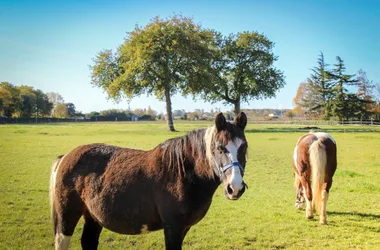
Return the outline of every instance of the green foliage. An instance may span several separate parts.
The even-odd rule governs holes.
[[[190,92],[205,81],[207,77],[206,70],[208,67],[211,56],[209,52],[209,44],[211,43],[214,33],[208,30],[202,29],[200,25],[194,23],[192,19],[176,15],[169,19],[164,20],[157,17],[154,19],[143,28],[138,26],[132,31],[127,33],[124,43],[118,47],[117,51],[114,55],[111,50],[106,50],[99,53],[94,60],[94,64],[91,68],[92,72],[92,84],[105,90],[110,98],[118,101],[123,97],[131,98],[145,93],[155,95],[158,99],[166,101],[166,105],[168,117],[168,124],[171,131],[174,131],[173,122],[171,112],[171,96],[179,92],[185,94]]]
[[[351,75],[345,74],[346,68],[342,59],[338,55],[336,58],[337,62],[334,69],[329,73],[331,77],[334,82],[334,86],[329,89],[335,92],[335,97],[327,101],[327,107],[331,107],[325,113],[326,118],[333,116],[337,117],[341,120],[342,119],[347,119],[348,117],[357,117],[356,115],[352,116],[352,112],[353,113],[359,112],[357,107],[360,107],[360,99],[355,95],[349,95],[347,88],[350,85],[354,85],[358,81],[353,77],[356,75]],[[355,102],[347,105],[347,101]]]
[[[67,106],[63,103],[59,103],[55,105],[53,113],[53,116],[59,118],[67,118],[69,117],[67,109]]]
[[[2,114],[6,117],[10,117],[20,111],[21,103],[22,103],[19,89],[15,86],[8,82],[1,82],[0,85],[0,99],[2,99],[2,111],[1,109]]]
[[[264,35],[256,32],[244,32],[223,37],[219,34],[216,35],[214,40],[217,46],[212,65],[213,75],[211,84],[202,87],[202,98],[213,102],[222,101],[229,104],[233,104],[235,114],[240,113],[240,103],[255,99],[261,99],[274,97],[277,91],[285,85],[284,77],[282,72],[274,67],[273,64],[278,58],[271,52],[275,44]]]
[[[100,112],[94,111],[91,112],[86,114],[87,117],[96,116],[100,115]]]
[[[0,110],[0,114],[2,113],[4,116],[9,117],[15,116],[16,117],[41,117],[50,115],[53,106],[49,101],[47,95],[40,90],[36,90],[30,86],[15,86],[10,83],[6,82],[0,82],[0,98],[2,101],[2,106]]]
[[[21,86],[17,88],[21,91],[20,92],[22,103],[20,109],[20,117],[32,117],[32,116],[35,111],[37,103],[37,96],[33,87],[27,86]]]
[[[334,84],[331,79],[331,73],[327,68],[328,64],[325,63],[323,53],[321,52],[317,62],[317,66],[312,69],[312,73],[313,72],[307,81],[309,91],[308,95],[304,96],[303,100],[303,104],[311,108],[307,111],[312,113],[316,116],[323,116],[327,119],[329,115],[325,116],[325,115],[330,113],[330,107],[327,105],[330,101],[333,95],[333,90]]]
[[[99,120],[113,121],[117,120],[118,121],[130,121],[133,114],[128,110],[108,109],[110,110],[105,110],[101,111],[98,115],[95,114],[95,116],[99,116],[98,118],[102,118]]]
[[[153,120],[155,120],[157,116],[157,112],[152,109],[151,108],[149,105],[147,111],[146,109],[146,114],[150,116],[152,119]]]
[[[141,116],[140,119],[142,121],[151,121],[155,119],[150,115],[146,114],[145,114]]]
[[[346,68],[342,59],[338,55],[336,58],[337,62],[332,70],[328,69],[328,64],[325,63],[323,53],[321,53],[317,63],[319,65],[312,69],[312,73],[307,82],[301,83],[298,89],[296,97],[294,98],[297,111],[303,110],[308,117],[321,118],[328,120],[334,119],[339,120],[343,120],[354,119],[358,120],[363,119],[369,119],[376,110],[376,105],[370,92],[374,86],[372,82],[368,80],[364,71],[360,70],[359,77],[345,73]],[[348,90],[351,86],[358,87],[358,91],[355,95]]]
[[[305,217],[305,211],[299,211],[294,207],[295,193],[293,186],[293,171],[291,167],[292,153],[296,142],[303,133],[295,130],[300,125],[275,127],[291,132],[276,132],[267,125],[247,124],[246,135],[249,145],[246,172],[244,179],[249,187],[240,200],[233,202],[225,199],[221,187],[216,191],[211,207],[204,219],[191,228],[184,241],[183,249],[376,249],[380,244],[379,234],[380,222],[379,206],[380,192],[380,172],[379,154],[380,150],[380,132],[360,132],[350,133],[350,127],[344,132],[338,132],[342,127],[321,127],[326,130],[330,130],[338,145],[338,167],[330,194],[327,207],[328,226],[321,226],[316,218],[308,221]],[[175,134],[164,131],[166,124],[158,122],[70,124],[48,125],[4,125],[0,126],[0,210],[0,249],[53,249],[54,238],[50,216],[48,192],[51,165],[57,156],[68,152],[79,145],[98,142],[139,149],[150,150],[165,140],[176,136],[180,136],[193,129],[210,126],[212,122],[187,122],[177,121],[176,125],[181,132]],[[143,235],[120,235],[104,229],[101,235],[99,249],[164,249],[164,241],[163,230]],[[80,240],[84,222],[80,220],[72,238],[70,249],[81,249]]]
[[[65,104],[67,108],[67,112],[69,116],[70,117],[74,117],[76,113],[76,109],[74,104],[72,103],[67,103]]]
[[[36,99],[35,114],[34,116],[40,117],[49,116],[53,107],[53,104],[49,102],[47,95],[40,90],[35,90]]]

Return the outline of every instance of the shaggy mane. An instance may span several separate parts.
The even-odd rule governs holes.
[[[162,143],[158,146],[161,150],[162,156],[161,154],[162,161],[168,162],[168,166],[173,170],[178,173],[178,177],[182,178],[186,176],[187,173],[194,171],[202,176],[205,176],[210,178],[214,178],[214,172],[212,168],[208,163],[206,159],[206,149],[205,136],[206,128],[194,130],[183,136],[170,139]]]

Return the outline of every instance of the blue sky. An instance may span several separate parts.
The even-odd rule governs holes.
[[[196,22],[204,26],[221,32],[225,35],[245,31],[257,31],[266,35],[275,43],[274,53],[278,56],[276,67],[283,71],[286,78],[286,86],[278,92],[275,99],[257,100],[242,104],[242,108],[292,108],[292,100],[300,83],[310,75],[310,69],[315,66],[320,50],[324,53],[327,64],[335,64],[335,56],[340,56],[346,64],[347,73],[354,74],[360,69],[365,70],[369,79],[380,82],[380,31],[380,1],[358,0],[278,1],[271,0],[231,1],[177,1],[151,1],[75,0],[58,1],[18,0],[0,0],[0,81],[7,81],[17,85],[30,85],[45,92],[58,92],[64,97],[65,101],[74,103],[78,111],[86,112],[103,110],[113,108],[125,109],[129,107],[125,101],[115,105],[102,90],[91,85],[89,66],[97,53],[105,48],[114,50],[123,42],[126,32],[132,31],[136,24],[144,26],[155,16],[166,18],[175,14],[193,17]],[[200,100],[194,101],[190,98],[175,96],[172,101],[173,110],[180,109],[191,111],[197,108],[208,110],[218,108],[222,111],[231,110],[233,106],[206,103]],[[130,102],[131,109],[150,107],[159,112],[165,112],[165,103],[159,101],[153,96],[142,96]]]

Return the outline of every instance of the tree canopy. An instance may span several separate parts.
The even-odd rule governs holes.
[[[50,114],[52,108],[52,104],[48,100],[47,95],[40,90],[37,90],[30,86],[15,86],[8,82],[0,82],[0,115],[7,117],[41,117],[46,116]]]
[[[203,85],[202,97],[206,100],[214,102],[220,101],[234,105],[234,114],[240,113],[240,106],[241,102],[247,102],[253,99],[261,99],[274,97],[277,91],[285,85],[284,74],[273,65],[277,58],[272,51],[275,44],[264,35],[256,32],[243,32],[223,37],[219,33],[215,37],[214,42],[217,46],[214,55],[212,65],[213,81],[205,87]]]
[[[322,52],[317,60],[317,66],[312,69],[312,73],[306,82],[301,83],[294,99],[294,112],[298,114],[304,112],[310,118],[336,119],[340,120],[355,119],[368,119],[377,113],[377,108],[379,104],[375,102],[375,98],[371,91],[375,85],[367,79],[365,71],[359,70],[357,78],[354,74],[346,74],[346,67],[342,58],[338,56],[336,58],[337,62],[331,70],[325,62]],[[353,94],[351,90],[353,87],[357,88],[357,92]]]
[[[168,119],[168,126],[171,131],[175,131],[173,123],[171,101],[171,96],[179,92],[185,94],[206,82],[208,74],[208,69],[211,56],[209,47],[213,39],[214,32],[202,28],[199,24],[194,23],[192,19],[176,15],[169,19],[155,18],[143,28],[138,26],[132,31],[127,33],[124,43],[119,46],[115,54],[110,50],[105,50],[98,53],[91,68],[92,72],[92,84],[105,90],[110,99],[119,100],[123,97],[131,98],[145,93],[154,95],[160,100],[165,100]]]
[[[204,28],[189,18],[176,15],[168,19],[155,18],[144,27],[136,26],[134,30],[127,33],[124,43],[119,46],[115,52],[108,49],[98,53],[90,66],[92,79],[91,83],[105,90],[109,98],[119,101],[124,97],[129,98],[143,94],[154,94],[160,101],[165,99],[169,130],[174,131],[171,102],[171,98],[174,94],[179,93],[185,96],[191,94],[195,98],[200,95],[203,100],[214,102],[222,101],[234,105],[234,113],[240,112],[240,103],[255,99],[274,97],[278,89],[282,88],[285,84],[283,73],[272,64],[278,59],[272,52],[274,44],[265,35],[255,32],[244,32],[224,37],[218,32]]]

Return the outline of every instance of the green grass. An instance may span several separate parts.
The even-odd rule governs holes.
[[[323,130],[329,131],[336,140],[338,147],[338,169],[335,176],[327,208],[328,226],[319,225],[318,218],[306,220],[304,211],[299,211],[294,208],[295,197],[291,164],[292,151],[297,139],[304,133],[299,130],[300,125],[262,125],[248,124],[246,135],[249,143],[249,154],[245,178],[249,188],[239,201],[228,201],[223,196],[221,188],[215,193],[211,207],[205,218],[191,229],[184,241],[183,249],[377,249],[380,245],[380,129],[372,127],[339,127],[319,126]],[[141,149],[151,149],[159,143],[169,138],[182,135],[195,128],[211,125],[211,123],[177,122],[175,128],[182,132],[174,133],[167,132],[167,126],[163,123],[103,123],[81,124],[29,125],[0,125],[0,249],[53,249],[53,238],[49,210],[48,187],[51,164],[59,154],[63,154],[82,144],[100,142]],[[119,235],[104,229],[100,241],[100,249],[164,249],[163,231],[138,236]],[[80,221],[71,243],[71,249],[80,249],[79,239],[84,222]]]

